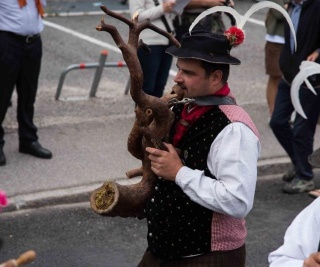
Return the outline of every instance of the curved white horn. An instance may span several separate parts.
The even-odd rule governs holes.
[[[307,79],[309,76],[320,73],[320,64],[314,63],[316,62],[307,61],[303,61],[300,66],[300,70],[298,74],[295,77],[292,83],[291,88],[291,100],[293,105],[295,109],[303,118],[307,119],[307,117],[304,112],[300,102],[299,93],[300,88],[303,82],[308,81],[306,83],[308,87],[312,92],[316,94],[316,93],[309,81]]]

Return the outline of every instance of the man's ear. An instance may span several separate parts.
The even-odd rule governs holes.
[[[211,81],[212,85],[216,86],[217,85],[222,82],[222,80],[223,74],[221,70],[215,70],[211,75]]]

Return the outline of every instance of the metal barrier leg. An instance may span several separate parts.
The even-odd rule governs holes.
[[[63,82],[64,84],[65,77],[67,73],[67,71],[65,71],[61,73],[58,85],[55,96],[55,99],[58,100],[60,96],[62,88]]]
[[[62,87],[64,83],[65,78],[68,72],[74,69],[76,69],[81,68],[81,64],[73,64],[68,67],[61,73],[57,89],[55,96],[55,99],[58,100],[60,96],[62,89]]]
[[[101,79],[102,73],[104,68],[109,67],[125,67],[127,66],[125,62],[121,61],[115,62],[107,62],[106,64],[106,59],[108,54],[107,50],[103,50],[100,57],[99,63],[86,63],[74,64],[69,66],[61,73],[57,89],[55,96],[55,99],[58,100],[60,96],[64,82],[66,76],[69,71],[76,69],[86,69],[95,68],[96,72],[93,81],[89,95],[91,97],[95,97],[97,89]],[[130,88],[130,77],[127,83],[125,94],[127,94]]]
[[[89,97],[94,97],[96,96],[96,92],[101,79],[101,77],[105,64],[108,53],[107,50],[103,50],[101,53],[100,59],[99,62],[99,66],[96,71],[92,84],[91,89],[89,95]]]
[[[69,66],[61,73],[57,89],[55,96],[55,99],[58,100],[60,96],[62,89],[62,87],[64,83],[65,78],[68,72],[75,69],[82,69],[90,67],[91,68],[97,68],[98,66],[98,64],[96,63],[91,63],[87,64],[82,63],[78,64],[74,64]],[[90,66],[87,65],[91,64],[90,65]]]

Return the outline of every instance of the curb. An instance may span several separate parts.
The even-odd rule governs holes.
[[[47,191],[25,194],[11,197],[8,199],[9,205],[2,209],[2,213],[31,209],[40,208],[51,206],[89,202],[91,192],[102,185],[104,181],[103,181],[92,184],[60,189],[55,189]],[[258,165],[258,180],[270,179],[271,175],[273,177],[285,172],[291,164],[289,158],[280,158],[259,160]],[[134,178],[129,180],[125,178],[114,179],[118,184],[134,184],[139,182],[140,178]]]
[[[258,161],[258,177],[281,174],[287,171],[288,169],[291,165],[291,161],[289,157],[277,157],[279,158],[262,159]]]

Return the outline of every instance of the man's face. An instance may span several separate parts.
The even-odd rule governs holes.
[[[184,92],[184,97],[191,98],[208,95],[212,95],[216,90],[213,85],[213,74],[207,77],[204,68],[203,68],[200,60],[194,59],[183,59],[179,58],[176,63],[178,70],[177,74],[174,79],[174,80],[181,88]]]

